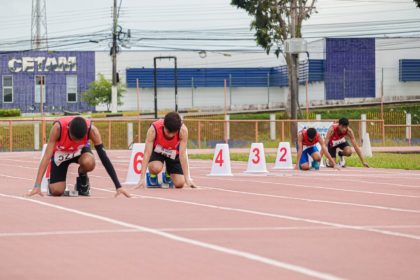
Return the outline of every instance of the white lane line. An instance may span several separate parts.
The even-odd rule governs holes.
[[[217,180],[240,182],[253,182],[263,184],[269,184],[284,185],[300,187],[308,188],[325,189],[331,190],[366,194],[392,196],[401,197],[416,198],[420,198],[420,196],[409,195],[405,195],[389,193],[385,193],[365,191],[350,190],[346,189],[324,187],[318,186],[310,186],[295,184],[272,182],[261,181],[253,180],[247,179],[249,180],[234,179],[211,177],[195,176],[195,178],[201,178]],[[264,194],[242,192],[224,189],[218,189],[220,190],[240,193],[257,195],[269,197],[274,197],[286,199],[292,199],[296,200],[316,202],[323,203],[327,203],[339,205],[344,205],[364,207],[380,209],[384,210],[420,213],[419,210],[404,209],[398,208],[388,207],[376,205],[368,205],[343,202],[320,200],[314,200],[302,198],[293,197],[279,196]],[[0,174],[1,176],[9,178],[19,179],[20,178],[3,174]],[[99,178],[103,178],[101,176],[91,174],[88,176]],[[20,168],[37,169],[32,167],[15,166]],[[78,174],[71,172],[68,173],[77,175]],[[206,188],[212,189],[210,186]]]
[[[346,229],[376,233],[389,236],[411,239],[416,240],[420,240],[420,236],[416,235],[408,234],[403,233],[377,229],[369,228],[365,228],[361,226],[354,225],[350,225],[338,223],[298,217],[265,212],[246,209],[242,208],[238,208],[222,206],[212,204],[208,204],[190,201],[181,200],[165,198],[157,196],[141,195],[132,194],[134,197],[150,199],[190,205],[215,209],[234,212],[244,213],[254,215],[270,217],[283,219],[287,220],[303,222],[320,225],[336,227],[342,229]],[[101,188],[91,188],[98,190],[108,192],[115,192],[110,190]]]
[[[238,191],[222,188],[207,187],[201,186],[202,189],[207,189],[221,191],[234,193],[248,195],[267,197],[283,199],[296,200],[300,201],[321,203],[339,205],[359,207],[369,208],[373,209],[393,211],[400,212],[404,212],[420,214],[420,210],[406,209],[393,207],[389,207],[377,205],[362,204],[356,203],[345,202],[324,200],[311,199],[295,197],[258,193],[252,192]],[[14,177],[8,175],[0,174],[0,176],[12,178],[19,179],[19,177]],[[95,177],[102,178],[101,176],[91,175],[91,177]],[[230,179],[223,179],[226,180],[232,180]],[[248,183],[251,180],[247,180]],[[285,182],[280,184],[286,184]],[[211,178],[214,179],[219,179],[217,178]],[[232,181],[237,181],[236,179]],[[262,181],[257,181],[260,182]],[[277,183],[272,183],[275,184]],[[299,186],[301,185],[296,185]]]
[[[290,227],[280,226],[278,227],[203,227],[181,228],[157,228],[157,230],[168,232],[242,232],[265,231],[308,231],[315,230],[313,231],[324,230],[342,230],[338,228],[326,226],[307,226],[309,227],[300,226]],[[29,237],[63,235],[85,235],[96,234],[119,233],[136,233],[143,232],[136,229],[110,229],[108,230],[79,230],[57,231],[24,232],[0,232],[0,238],[5,237]],[[420,228],[420,225],[394,225],[384,226],[378,225],[376,226],[362,226],[366,228],[392,228],[415,229]]]
[[[295,220],[295,219],[308,222],[322,224],[330,226],[337,226],[343,228],[358,230],[362,230],[365,228],[358,226],[354,226],[348,225],[321,221],[309,219],[295,217],[289,216],[279,215],[268,213],[255,211],[244,209],[239,209],[227,207],[217,206],[185,201],[181,201],[177,200],[167,199],[160,197],[142,196],[138,196],[140,197],[156,199],[181,203],[186,203],[194,205],[204,206],[221,209],[234,211],[237,210],[240,212],[259,214],[271,216],[276,217],[274,216],[281,217],[288,219]],[[420,236],[388,231],[384,231],[372,229],[365,229],[365,230],[373,232],[381,233],[387,235],[402,237],[419,240]],[[91,188],[94,189],[110,192],[115,192],[106,189],[96,188]],[[16,179],[20,179],[20,177],[12,177]],[[96,177],[103,178],[100,176],[94,176]],[[27,180],[29,179],[23,178]],[[226,180],[228,179],[222,178]],[[214,178],[217,179],[219,178]]]
[[[332,227],[319,227],[313,226],[311,227],[244,227],[240,228],[236,227],[203,228],[157,228],[156,230],[167,232],[201,232],[240,231],[278,231],[301,230],[340,230]],[[118,233],[122,233],[143,232],[136,229],[110,229],[108,230],[80,230],[58,231],[25,232],[6,232],[0,233],[0,238],[5,237],[26,237],[43,236],[66,235],[86,235],[95,234]]]
[[[401,208],[389,207],[377,205],[362,204],[356,203],[344,202],[324,200],[320,200],[285,196],[267,194],[251,192],[239,191],[232,190],[221,188],[207,187],[203,187],[204,189],[208,189],[228,192],[241,194],[258,196],[276,198],[284,199],[295,200],[310,202],[324,203],[329,204],[342,205],[368,208],[375,209],[392,211],[413,213],[420,214],[420,210],[406,209]],[[297,186],[303,186],[301,185],[282,183],[277,183],[273,182],[269,184],[277,184]],[[17,179],[21,177],[17,177],[1,174],[0,176]],[[268,184],[267,182],[253,180],[253,182],[263,183]],[[227,179],[223,178],[223,180],[238,181],[240,180]],[[93,177],[102,178],[101,176],[91,175],[89,176]],[[221,179],[219,178],[215,178],[211,177],[211,179]],[[414,196],[409,196],[412,197],[418,198],[420,197]],[[198,176],[196,177],[203,178]],[[250,180],[245,181],[249,182]]]
[[[401,208],[389,207],[377,205],[364,204],[345,202],[325,200],[311,199],[295,197],[268,194],[252,192],[239,191],[228,189],[216,187],[212,187],[200,186],[201,188],[220,191],[241,194],[246,195],[266,197],[283,199],[294,200],[309,202],[313,202],[329,204],[340,205],[352,206],[368,208],[375,209],[393,211],[400,212],[404,212],[420,214],[420,210],[406,209]]]
[[[247,180],[239,179],[240,178],[230,179],[225,177],[221,178],[222,177],[199,176],[194,176],[194,178],[198,178],[223,181],[254,183],[270,185],[274,184],[275,185],[282,185],[296,187],[312,189],[321,189],[337,191],[356,193],[368,194],[375,195],[392,196],[399,197],[416,198],[420,198],[420,196],[410,195],[405,195],[392,193],[388,193],[368,191],[355,190],[338,188],[328,187],[309,185],[304,185],[292,183],[275,182],[255,180],[251,178],[247,178]]]
[[[420,172],[414,170],[404,171],[400,169],[395,169],[394,171],[390,171],[387,169],[381,169],[379,168],[374,170],[354,167],[354,168],[345,169],[341,170],[340,175],[347,176],[366,176],[379,175],[377,176],[385,175],[394,176],[398,175],[409,176],[420,176]],[[33,155],[39,153],[39,158],[42,152],[27,152],[27,155],[18,153],[23,156],[9,158],[6,156],[10,155],[15,156],[16,152],[11,153],[3,153],[3,155],[0,155],[0,159],[9,160],[19,162],[26,162],[39,163],[39,159]],[[206,168],[210,171],[211,160],[207,160],[191,159],[190,163],[201,165],[203,166],[199,168]],[[328,169],[321,169],[315,176],[322,175],[319,173],[324,173],[325,176],[332,174],[332,171]],[[118,158],[122,158],[126,160],[116,162],[127,163],[128,166],[128,160],[130,155],[128,153],[127,157],[123,156],[115,156]],[[241,166],[246,166],[246,162],[236,161],[231,161],[236,165]],[[272,173],[274,174],[281,171],[273,170],[272,169]],[[33,161],[28,161],[28,156],[33,159]],[[20,160],[15,158],[27,159],[25,160]],[[299,172],[304,176],[307,174]],[[112,155],[112,150],[108,152]],[[288,170],[284,170],[286,171],[281,172],[288,172]],[[355,173],[357,174],[350,174]]]
[[[0,233],[0,237],[25,237],[42,236],[63,235],[69,235],[90,234],[112,233],[121,233],[134,232],[138,232],[138,230],[132,229],[112,229],[108,230],[85,230],[63,231],[53,231],[31,232],[24,232],[4,233]]]
[[[350,182],[361,183],[366,183],[376,185],[374,184],[385,185],[403,187],[409,188],[420,189],[420,185],[410,185],[394,183],[379,182],[373,181],[360,180],[350,179],[346,179],[334,178],[334,180]],[[420,179],[419,182],[420,184]]]
[[[201,241],[176,235],[155,229],[137,225],[95,214],[49,203],[23,197],[8,195],[0,193],[0,196],[25,201],[60,210],[102,221],[127,228],[149,233],[155,235],[174,241],[180,242],[226,254],[269,265],[279,268],[284,269],[305,275],[320,279],[333,280],[343,279],[342,278],[329,274],[310,269],[305,267],[292,264],[265,257],[251,253]]]
[[[327,226],[288,226],[290,227],[282,226],[278,227],[215,227],[193,228],[160,228],[159,230],[171,232],[190,232],[203,231],[207,232],[216,231],[299,231],[304,230],[302,231],[313,230],[343,230],[337,227]],[[369,228],[378,228],[376,229],[385,228],[391,228],[391,229],[395,228],[400,229],[415,229],[420,228],[420,225],[364,225],[360,227],[371,229]]]

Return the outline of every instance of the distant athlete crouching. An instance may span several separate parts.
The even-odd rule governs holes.
[[[322,151],[333,164],[333,167],[338,169],[329,152],[321,135],[317,132],[315,128],[308,128],[300,131],[298,135],[297,148],[297,163],[295,169],[308,170],[312,167],[317,170],[319,169],[321,159],[321,155],[316,145],[318,142],[321,146]],[[313,160],[312,162],[312,166],[310,166],[309,161],[309,156],[311,156]]]

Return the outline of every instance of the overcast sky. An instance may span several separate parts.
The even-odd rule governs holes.
[[[254,39],[249,29],[250,18],[245,12],[230,5],[230,0],[129,0],[122,0],[119,24],[124,28],[129,28],[133,30],[132,45],[141,46],[164,47],[167,42],[140,40],[145,37],[174,36],[187,38],[214,35],[222,38],[237,37]],[[319,0],[317,4],[318,13],[313,15],[311,19],[304,24],[304,35],[310,39],[326,36],[367,35],[372,34],[376,36],[420,36],[420,9],[416,8],[412,0]],[[111,14],[112,0],[73,0],[69,1],[59,0],[46,0],[48,34],[49,38],[70,36],[76,34],[97,34],[95,39],[103,38],[100,44],[93,43],[80,45],[80,49],[108,49],[108,42],[106,38],[110,32],[112,23]],[[23,40],[21,45],[16,45],[23,47],[25,40],[30,40],[31,24],[31,12],[32,0],[0,0],[0,49],[5,49],[6,45],[1,43]],[[194,48],[203,42],[186,41],[169,44],[182,48]],[[250,48],[255,47],[255,42],[251,40],[240,42],[223,42],[224,46],[232,46],[239,45]],[[216,42],[205,42],[211,47],[220,44]],[[160,30],[173,33],[157,33]],[[380,21],[384,23],[368,23],[373,21]],[[70,42],[75,38],[71,38],[63,44]]]

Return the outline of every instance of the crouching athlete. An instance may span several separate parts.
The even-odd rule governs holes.
[[[294,169],[306,170],[310,170],[311,167],[317,170],[320,168],[321,155],[316,145],[318,142],[321,146],[322,152],[327,156],[328,160],[332,161],[334,165],[333,166],[334,168],[339,169],[336,165],[328,151],[328,150],[322,137],[316,130],[315,128],[309,128],[307,129],[303,129],[299,132],[298,136],[297,147],[297,163]],[[309,161],[309,156],[311,156],[313,160],[312,162],[312,166],[310,166]]]
[[[79,195],[86,196],[90,196],[90,185],[87,173],[93,171],[95,167],[95,158],[91,150],[89,141],[92,141],[100,159],[107,172],[111,178],[116,188],[116,192],[115,196],[122,194],[127,197],[130,197],[127,191],[121,186],[114,168],[104,149],[100,133],[90,120],[79,117],[70,116],[61,118],[54,122],[50,135],[46,150],[39,166],[35,183],[33,188],[28,195],[32,196],[37,194],[42,195],[40,187],[43,177],[48,167],[50,169],[49,190],[49,194],[53,196],[60,196],[64,194],[66,187],[66,178],[69,165],[73,163],[79,164],[78,175],[75,188]]]
[[[190,176],[187,155],[186,151],[188,139],[188,129],[182,121],[180,115],[176,112],[170,112],[162,119],[155,121],[150,127],[147,132],[145,149],[140,180],[136,188],[141,188],[145,187],[145,179],[147,167],[150,170],[147,178],[147,185],[150,187],[155,187],[160,185],[158,181],[157,174],[163,171],[164,162],[166,166],[166,170],[163,174],[163,181],[180,189],[185,185],[192,188],[196,187]]]

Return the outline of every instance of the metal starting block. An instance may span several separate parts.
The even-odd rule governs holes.
[[[74,197],[78,197],[79,195],[78,191],[74,190],[65,190],[64,192],[64,196]]]

